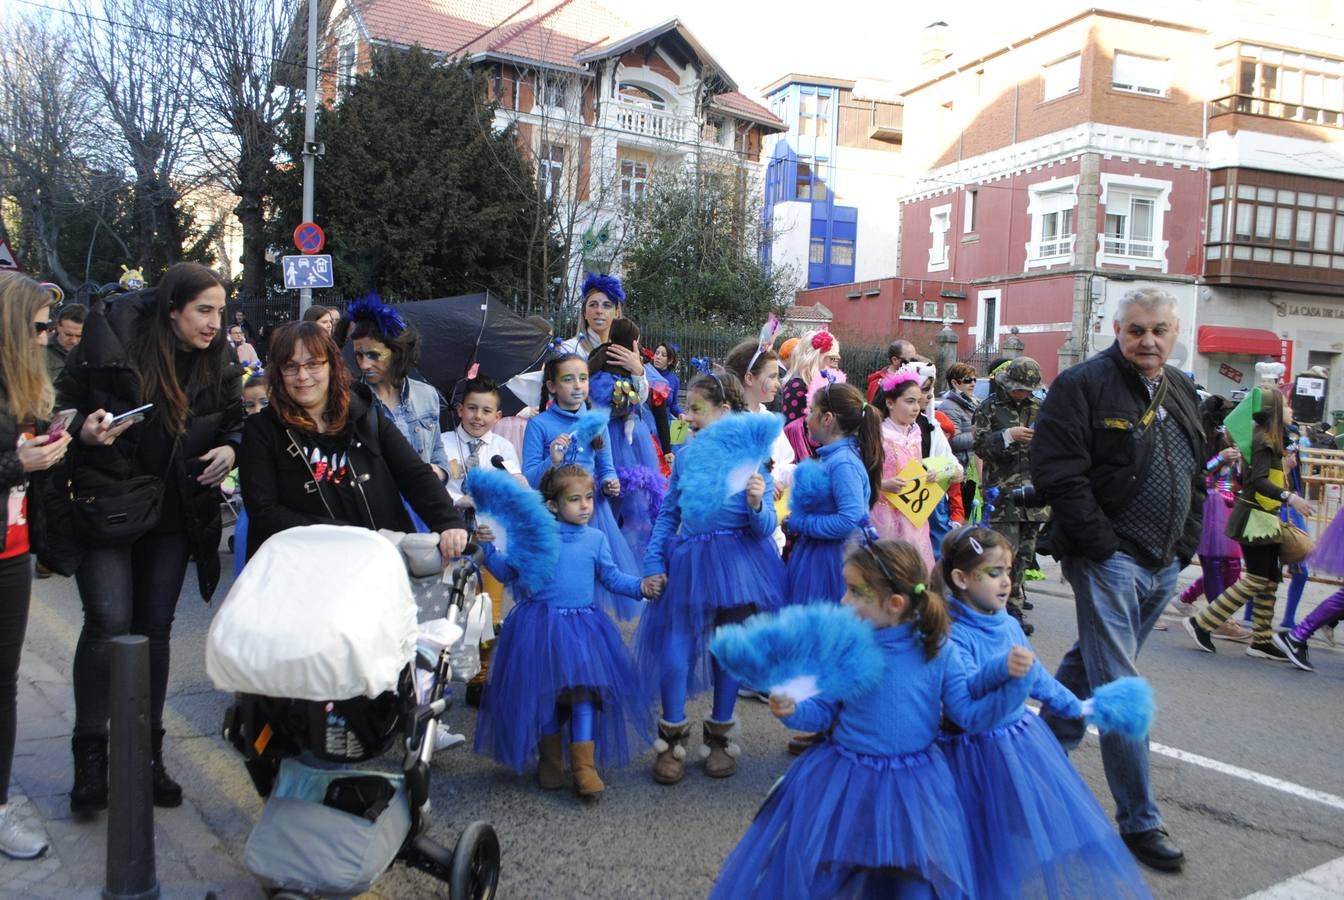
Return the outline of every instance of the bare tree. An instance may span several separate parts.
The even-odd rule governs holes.
[[[193,117],[193,78],[198,50],[178,35],[189,35],[202,24],[185,17],[182,5],[166,0],[74,0],[70,28],[73,49],[101,104],[109,129],[121,139],[117,146],[124,164],[134,175],[135,226],[131,241],[138,263],[153,267],[178,261],[182,257],[185,234],[180,207]]]

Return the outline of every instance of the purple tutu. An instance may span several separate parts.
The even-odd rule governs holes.
[[[825,602],[840,603],[846,591],[842,572],[846,540],[825,539],[802,536],[796,539],[787,563],[786,586],[787,602],[791,605]]]
[[[975,861],[977,898],[1107,898],[1125,900],[1151,897],[1133,858],[1088,787],[1070,763],[1056,738],[1038,717],[1028,711],[1019,721],[981,734],[941,735],[938,742],[945,754],[968,825],[969,842]]]
[[[1209,489],[1203,507],[1203,521],[1201,538],[1197,551],[1200,558],[1241,558],[1241,549],[1237,542],[1226,536],[1226,532],[1230,509],[1230,504],[1225,495],[1216,489]]]
[[[1306,561],[1313,572],[1326,573],[1337,576],[1344,575],[1344,516],[1337,513],[1328,526],[1318,537],[1314,546]]]
[[[639,692],[636,674],[628,651],[614,625],[602,611],[594,607],[563,607],[527,600],[515,606],[502,625],[478,713],[474,751],[493,758],[521,774],[534,765],[543,726],[564,715],[567,705],[574,699],[590,699],[597,711],[594,736],[596,761],[601,766],[622,766],[651,742],[651,712]]]
[[[855,753],[829,740],[803,753],[772,790],[751,825],[723,865],[710,898],[773,898],[933,896],[951,898],[972,897],[974,886],[966,824],[944,756],[938,747],[899,756],[872,756]]]
[[[614,561],[620,571],[638,577],[642,574],[640,566],[621,531],[614,514],[609,498],[602,494],[599,486],[592,516],[589,525],[600,530],[606,535]],[[594,601],[597,605],[624,621],[632,620],[640,614],[642,603],[632,598],[612,594],[600,582],[595,585]]]
[[[647,693],[652,693],[660,682],[664,648],[671,634],[688,637],[691,655],[688,692],[693,695],[711,686],[713,675],[708,642],[721,617],[740,622],[751,612],[778,609],[783,594],[784,568],[771,535],[757,536],[746,529],[716,531],[692,536],[676,535],[667,543],[668,581],[662,596],[646,605],[635,638],[635,655],[639,671],[645,679]]]

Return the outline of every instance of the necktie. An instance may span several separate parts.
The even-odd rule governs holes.
[[[479,439],[468,440],[467,446],[468,454],[465,464],[466,470],[471,470],[479,466],[478,452],[485,442]]]

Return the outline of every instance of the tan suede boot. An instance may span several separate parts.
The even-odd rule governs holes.
[[[681,781],[684,776],[684,761],[690,729],[688,721],[677,723],[670,723],[660,719],[658,723],[658,737],[653,746],[658,754],[653,767],[653,777],[657,783],[667,785],[675,784]]]
[[[740,746],[733,741],[741,733],[734,720],[719,723],[711,719],[703,722],[703,742],[700,752],[706,774],[715,778],[724,778],[734,775],[737,770],[737,757],[740,753]]]
[[[583,798],[595,798],[601,795],[605,786],[594,766],[595,743],[592,741],[570,743],[570,755],[576,791]]]
[[[543,735],[538,743],[539,763],[537,773],[537,779],[540,787],[547,790],[555,790],[565,787],[567,783],[564,770],[562,735],[557,732],[550,735]]]

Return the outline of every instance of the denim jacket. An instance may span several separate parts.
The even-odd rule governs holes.
[[[449,471],[449,463],[440,438],[440,396],[438,390],[427,383],[408,378],[402,386],[399,406],[394,410],[390,410],[378,399],[388,416],[424,462],[437,466],[444,472]]]

